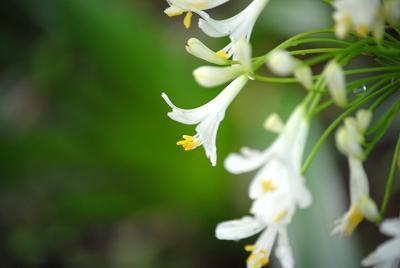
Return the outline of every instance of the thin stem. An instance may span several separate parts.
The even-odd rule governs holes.
[[[359,101],[352,106],[350,107],[344,112],[334,121],[331,124],[325,131],[317,142],[316,144],[307,158],[302,168],[301,174],[302,172],[303,176],[306,173],[319,150],[321,146],[330,135],[343,120],[355,110],[376,96],[382,93],[382,89],[370,95]]]
[[[388,179],[386,185],[384,198],[380,210],[381,217],[383,218],[386,212],[388,205],[394,182],[395,177],[397,172],[397,163],[399,159],[400,153],[400,136],[399,136],[394,153],[394,155],[392,161]]]

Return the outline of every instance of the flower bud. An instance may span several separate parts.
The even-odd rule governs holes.
[[[234,79],[240,75],[244,73],[242,66],[238,65],[233,65],[226,67],[204,66],[198,68],[193,71],[194,78],[201,86],[208,87],[213,87],[221,85],[226,83]]]
[[[358,109],[356,116],[357,124],[359,128],[362,132],[365,132],[369,126],[372,120],[373,115],[371,111],[363,109],[359,110]]]
[[[347,105],[347,100],[346,87],[345,76],[343,70],[339,64],[335,61],[333,59],[325,68],[324,73],[328,86],[328,88],[334,101],[335,101],[337,105],[343,107]]]
[[[227,58],[226,58],[220,53],[216,53],[210,49],[199,40],[195,38],[192,38],[188,40],[186,47],[187,52],[198,58],[202,59],[211,63],[213,63],[219,65],[224,65],[228,63]]]
[[[335,135],[336,145],[339,151],[345,155],[348,156],[352,156],[358,159],[362,159],[364,155],[363,150],[359,142],[357,137],[352,136],[346,128],[346,127],[342,126],[336,131]]]
[[[267,119],[265,121],[263,125],[265,129],[271,132],[279,134],[283,131],[285,126],[279,115],[275,113],[269,115]]]
[[[297,79],[307,90],[311,90],[313,86],[313,76],[311,68],[308,65],[302,64],[295,69],[294,74]]]
[[[267,63],[267,65],[271,71],[277,75],[283,76],[287,76],[292,74],[297,64],[298,63],[296,59],[291,56],[286,50],[278,49],[280,50],[273,51]]]

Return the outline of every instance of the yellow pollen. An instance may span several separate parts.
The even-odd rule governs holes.
[[[193,14],[190,10],[189,13],[188,11],[184,19],[183,23],[186,29],[189,29],[191,25],[191,21]]]
[[[369,31],[368,27],[364,25],[360,25],[356,27],[356,32],[359,37],[363,37],[367,36],[367,35]]]
[[[247,263],[250,264],[252,268],[260,268],[269,264],[269,260],[267,257],[267,251],[265,250],[260,250],[259,252],[250,254],[247,260]]]
[[[345,230],[344,235],[347,236],[351,235],[352,233],[355,229],[360,223],[364,218],[360,210],[356,207],[352,207],[349,213],[348,219],[348,223]]]
[[[192,136],[187,135],[183,135],[183,140],[181,140],[176,143],[178,146],[182,146],[186,152],[187,151],[192,150],[200,146],[200,141],[196,138]]]
[[[228,56],[226,52],[222,51],[219,51],[215,53],[217,56],[223,59],[227,60],[228,58]]]
[[[283,210],[277,214],[274,219],[275,222],[277,223],[281,221],[287,216],[288,212],[287,210]]]
[[[165,13],[170,17],[172,17],[182,15],[183,12],[177,11],[175,12],[171,12]]]
[[[248,252],[252,252],[255,248],[255,246],[250,244],[249,245],[245,245],[244,250]]]
[[[266,180],[262,181],[262,188],[265,193],[272,192],[276,190],[276,188],[274,184],[273,184],[271,180]]]

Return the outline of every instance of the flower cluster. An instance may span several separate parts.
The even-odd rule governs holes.
[[[249,186],[248,195],[252,203],[248,215],[241,218],[220,223],[216,228],[216,238],[224,240],[239,240],[261,233],[255,244],[245,246],[245,250],[250,252],[247,262],[247,268],[259,268],[267,265],[276,240],[275,254],[283,267],[289,268],[295,265],[287,230],[297,210],[309,207],[312,202],[311,193],[305,183],[305,175],[320,147],[336,130],[336,147],[348,159],[349,171],[350,205],[348,210],[336,223],[331,235],[350,236],[364,219],[378,224],[385,214],[400,156],[400,138],[396,146],[383,203],[380,210],[370,194],[368,177],[363,165],[371,151],[389,128],[400,108],[400,100],[396,99],[396,93],[400,85],[400,40],[392,32],[400,32],[397,26],[400,15],[400,0],[394,0],[335,0],[331,1],[334,11],[335,28],[311,31],[294,36],[262,56],[254,57],[250,40],[253,28],[259,16],[270,0],[252,0],[249,5],[236,15],[225,20],[215,20],[205,11],[224,4],[229,0],[167,0],[169,6],[164,12],[169,16],[177,16],[185,13],[184,26],[189,29],[194,13],[200,16],[198,26],[207,35],[214,38],[229,37],[229,43],[221,49],[215,51],[196,38],[188,39],[186,51],[196,57],[209,63],[196,69],[192,73],[198,85],[209,88],[226,85],[224,89],[206,104],[194,109],[184,109],[177,107],[164,92],[161,96],[172,110],[168,115],[171,119],[184,124],[196,126],[194,135],[186,135],[176,144],[188,151],[202,146],[213,167],[217,164],[217,137],[218,129],[230,105],[250,80],[256,80],[268,83],[299,83],[307,94],[302,102],[294,108],[286,124],[273,112],[264,123],[264,128],[279,135],[272,144],[262,151],[243,147],[240,153],[232,153],[224,161],[225,169],[235,175],[257,170],[256,174]],[[399,220],[386,220],[381,225],[382,232],[396,237],[380,247],[363,261],[363,265],[389,265],[400,260]],[[334,105],[344,110],[323,133],[303,163],[303,157],[312,119],[315,115]],[[351,69],[350,61],[367,56],[375,62],[372,67]],[[330,44],[329,47],[298,49],[302,45],[309,45],[316,42]],[[261,75],[256,72],[265,65],[272,76]],[[362,74],[366,77],[353,79],[349,76]],[[374,112],[381,109],[377,118]],[[357,35],[348,35],[354,30]],[[321,68],[320,74],[313,73]],[[368,36],[373,31],[374,37]]]

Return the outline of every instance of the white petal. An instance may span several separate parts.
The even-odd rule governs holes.
[[[255,170],[262,166],[268,159],[270,157],[272,150],[268,150],[264,152],[253,150],[251,155],[247,153],[247,154],[242,152],[241,154],[235,153],[230,154],[225,160],[224,165],[226,170],[234,174],[239,174]]]
[[[191,54],[196,57],[215,64],[219,65],[223,65],[227,64],[227,59],[217,55],[215,52],[210,49],[199,40],[195,38],[190,38],[187,43],[186,50]]]
[[[288,237],[286,228],[282,228],[279,232],[277,249],[276,250],[276,255],[278,258],[283,268],[290,268],[294,267],[295,263],[293,256],[292,250]]]
[[[361,131],[363,132],[367,131],[366,130],[369,126],[372,120],[373,115],[371,111],[369,110],[364,109],[360,109],[359,111],[358,109],[356,116],[357,124]]]
[[[380,226],[380,231],[385,234],[387,235],[396,236],[400,236],[400,218],[395,218],[391,219],[387,219],[382,222]]]
[[[202,144],[205,150],[207,158],[209,158],[213,166],[215,166],[217,161],[216,144],[216,139],[218,128],[220,124],[224,117],[224,111],[219,112],[219,113],[211,115],[201,122],[196,128],[197,133]]]
[[[358,203],[361,199],[361,198],[365,196],[369,196],[369,185],[367,176],[362,164],[362,163],[363,162],[356,158],[350,156],[348,159],[350,171],[350,187],[351,203],[354,204]]]
[[[252,60],[252,50],[250,44],[245,38],[241,38],[235,45],[235,51],[237,60],[239,61],[246,73],[252,73],[251,58]]]
[[[238,240],[252,236],[256,234],[265,228],[265,224],[254,218],[250,217],[244,217],[238,220],[233,220],[221,223],[217,225],[216,232],[216,237],[221,240]]]
[[[244,73],[242,66],[238,65],[233,65],[228,67],[204,66],[198,68],[193,71],[194,78],[199,84],[205,87],[213,87],[221,85],[226,83],[234,79],[240,75]]]
[[[373,252],[362,261],[363,266],[369,266],[391,261],[395,261],[396,259],[400,258],[400,239],[392,239],[380,245],[374,252]]]
[[[211,106],[212,102],[210,102],[204,105],[194,109],[183,109],[179,108],[173,104],[167,95],[168,94],[162,93],[162,97],[166,102],[172,109],[172,112],[169,112],[168,115],[170,118],[180,123],[192,125],[193,124],[197,124],[206,117],[209,113],[212,107]]]

